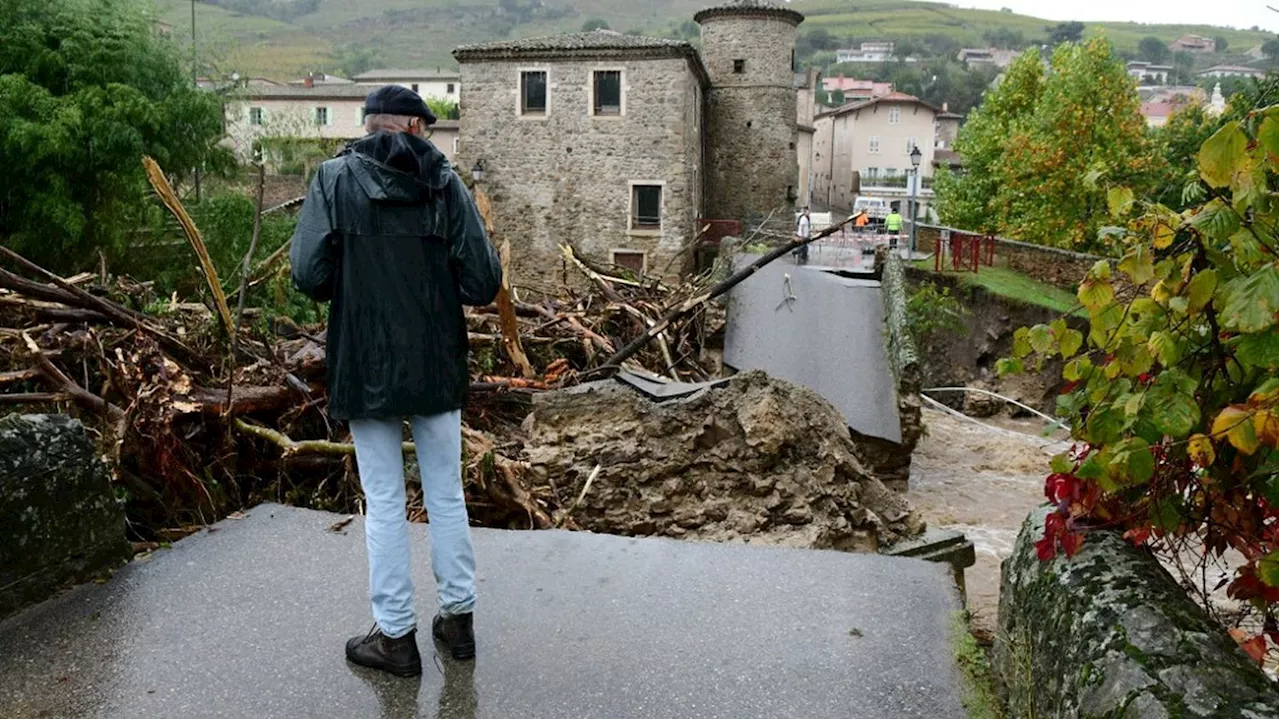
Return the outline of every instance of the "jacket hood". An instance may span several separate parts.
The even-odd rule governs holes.
[[[415,202],[423,200],[432,191],[441,190],[447,185],[452,168],[444,155],[429,141],[407,133],[381,131],[352,142],[344,153],[352,157],[351,167],[363,191],[374,201],[401,202]]]

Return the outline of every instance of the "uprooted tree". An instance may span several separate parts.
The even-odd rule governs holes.
[[[1228,597],[1250,602],[1263,616],[1263,632],[1239,636],[1246,651],[1259,660],[1266,650],[1266,637],[1277,639],[1277,264],[1277,106],[1271,104],[1223,126],[1199,147],[1196,178],[1181,190],[1188,208],[1180,213],[1158,203],[1135,202],[1132,189],[1114,184],[1106,192],[1110,215],[1125,226],[1102,229],[1125,248],[1120,262],[1098,261],[1081,284],[1077,295],[1090,315],[1087,336],[1061,321],[1017,331],[1013,357],[1000,362],[1003,374],[1060,354],[1067,384],[1058,401],[1059,414],[1069,421],[1074,447],[1053,458],[1044,493],[1057,506],[1037,547],[1042,558],[1076,553],[1091,527],[1119,528],[1135,543],[1144,543],[1175,560],[1190,556],[1217,563],[1232,549],[1244,559],[1227,586]],[[1206,606],[1215,587],[1195,586]]]

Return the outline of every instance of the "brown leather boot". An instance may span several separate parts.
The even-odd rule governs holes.
[[[398,638],[387,638],[375,624],[367,635],[353,637],[346,643],[346,657],[352,662],[358,665],[388,672],[398,676],[412,677],[422,675],[421,659],[416,640],[416,629]]]
[[[475,658],[476,650],[473,628],[473,618],[471,613],[466,613],[445,617],[438,615],[434,616],[432,629],[434,638],[444,644],[449,648],[452,657],[456,660],[469,660]]]

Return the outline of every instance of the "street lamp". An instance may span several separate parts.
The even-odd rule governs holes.
[[[475,183],[479,183],[484,179],[485,169],[485,165],[483,159],[477,159],[471,170],[472,179]]]
[[[917,202],[917,194],[920,182],[919,166],[923,157],[918,145],[914,145],[909,155],[914,175],[911,189],[910,216],[911,225],[908,260],[913,259],[916,248]]]

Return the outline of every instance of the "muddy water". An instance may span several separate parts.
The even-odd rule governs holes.
[[[1044,501],[1043,482],[1051,456],[1066,447],[1058,438],[1038,436],[1044,423],[1027,420],[983,420],[985,424],[1001,427],[999,432],[935,410],[925,409],[926,432],[913,457],[908,498],[930,526],[960,530],[976,544],[976,565],[966,571],[967,596],[974,631],[990,637],[996,628],[1000,578],[999,563],[1010,554],[1019,529],[1028,512]]]

